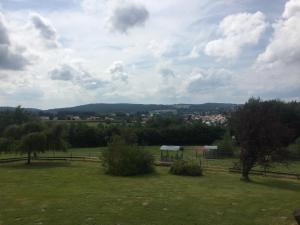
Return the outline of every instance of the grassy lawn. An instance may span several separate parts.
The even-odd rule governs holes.
[[[90,225],[94,224],[105,225],[141,225],[146,224],[169,225],[207,225],[212,224],[225,225],[290,225],[295,224],[292,217],[292,211],[300,205],[300,182],[296,181],[261,177],[253,177],[253,183],[240,182],[238,175],[226,173],[214,173],[206,171],[204,177],[185,177],[170,175],[167,168],[157,168],[157,172],[151,175],[135,177],[114,177],[103,174],[100,163],[68,162],[34,162],[32,166],[27,166],[22,163],[0,164],[0,225],[32,225],[37,224],[50,225]]]

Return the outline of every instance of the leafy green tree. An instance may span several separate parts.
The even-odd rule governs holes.
[[[7,138],[0,137],[0,153],[3,152],[11,152],[13,149],[13,141]]]
[[[8,125],[10,126],[6,127],[3,133],[3,135],[4,137],[9,139],[12,140],[16,140],[21,138],[23,132],[22,127],[23,126],[17,125]]]
[[[235,148],[236,148],[232,139],[232,137],[229,131],[227,130],[224,135],[222,139],[215,142],[215,143],[218,147],[218,151],[219,150],[221,155],[230,157],[234,155]]]
[[[28,121],[30,118],[28,114],[28,112],[27,114],[23,108],[20,107],[22,106],[17,106],[13,114],[13,118],[15,123],[17,124],[21,124]]]
[[[30,164],[31,162],[31,154],[34,153],[45,152],[47,149],[47,140],[46,136],[44,132],[33,132],[35,133],[30,133],[25,135],[21,138],[20,145],[19,143],[18,149],[20,152],[27,153],[27,164]]]
[[[238,109],[232,114],[231,123],[236,137],[241,149],[240,157],[242,170],[241,179],[244,180],[249,181],[249,173],[256,164],[260,164],[265,165],[275,160],[282,160],[287,157],[287,153],[286,146],[293,141],[296,136],[297,131],[291,122],[292,118],[286,115],[293,115],[293,110],[296,108],[291,108],[288,104],[275,100],[262,102],[260,99],[250,98],[247,103]]]
[[[43,123],[39,121],[32,121],[22,124],[22,132],[23,134],[27,134],[35,132],[40,132],[46,129],[46,125]]]
[[[66,151],[68,147],[68,143],[65,140],[65,126],[61,124],[56,124],[51,127],[45,132],[47,143],[47,150],[60,151]]]
[[[129,176],[133,175],[144,174],[152,172],[154,169],[153,165],[154,161],[153,155],[143,149],[142,149],[135,144],[131,143],[130,144],[122,137],[118,135],[114,135],[106,150],[105,149],[102,155],[102,164],[105,171],[108,174],[120,176]]]

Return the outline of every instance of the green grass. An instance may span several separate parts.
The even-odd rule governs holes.
[[[226,173],[215,173],[204,171],[204,177],[189,177],[175,176],[168,173],[168,168],[157,168],[157,172],[150,175],[134,177],[116,177],[105,175],[99,163],[67,162],[34,162],[31,166],[27,166],[22,163],[0,164],[0,225],[32,225],[36,224],[49,225],[91,225],[95,224],[104,225],[151,225],[203,225],[290,225],[295,224],[292,217],[292,211],[300,205],[300,181],[287,180],[261,177],[253,177],[253,183],[240,182],[238,175]]]

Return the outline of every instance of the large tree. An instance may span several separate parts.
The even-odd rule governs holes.
[[[256,164],[263,164],[265,165],[275,160],[282,160],[286,157],[288,153],[285,147],[294,140],[298,136],[299,128],[293,121],[299,117],[298,113],[299,105],[295,104],[281,102],[276,100],[268,101],[262,101],[259,99],[250,98],[249,101],[239,108],[232,114],[231,123],[241,150],[240,158],[242,171],[241,178],[243,180],[249,181],[249,173]]]
[[[47,150],[47,140],[46,136],[44,132],[33,132],[35,133],[30,133],[26,135],[23,136],[18,147],[18,149],[20,152],[27,153],[27,164],[30,164],[31,162],[31,155],[32,153],[36,153],[43,152]]]

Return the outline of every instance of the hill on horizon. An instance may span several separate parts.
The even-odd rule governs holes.
[[[65,112],[84,112],[107,113],[122,112],[126,113],[147,112],[155,110],[169,110],[192,111],[198,111],[200,112],[216,110],[219,111],[229,111],[236,107],[238,104],[224,103],[215,103],[193,104],[173,104],[169,105],[159,104],[141,104],[119,103],[112,103],[114,104],[106,103],[98,103],[94,104],[89,104],[63,108],[58,108],[46,110],[44,112],[52,113]]]
[[[95,103],[93,104],[88,104],[71,107],[56,108],[44,110],[39,109],[35,108],[24,108],[26,111],[38,113],[38,112],[51,113],[55,114],[61,112],[65,112],[76,113],[74,112],[82,113],[86,113],[90,112],[97,113],[114,113],[118,112],[131,113],[144,112],[148,112],[156,110],[175,110],[187,112],[199,112],[214,111],[219,112],[230,111],[234,109],[238,104],[226,103],[214,103],[192,104],[172,104],[168,105],[162,104],[142,104],[120,103]],[[15,107],[10,107],[4,106],[6,107],[0,107],[0,111],[10,111],[15,109]]]

